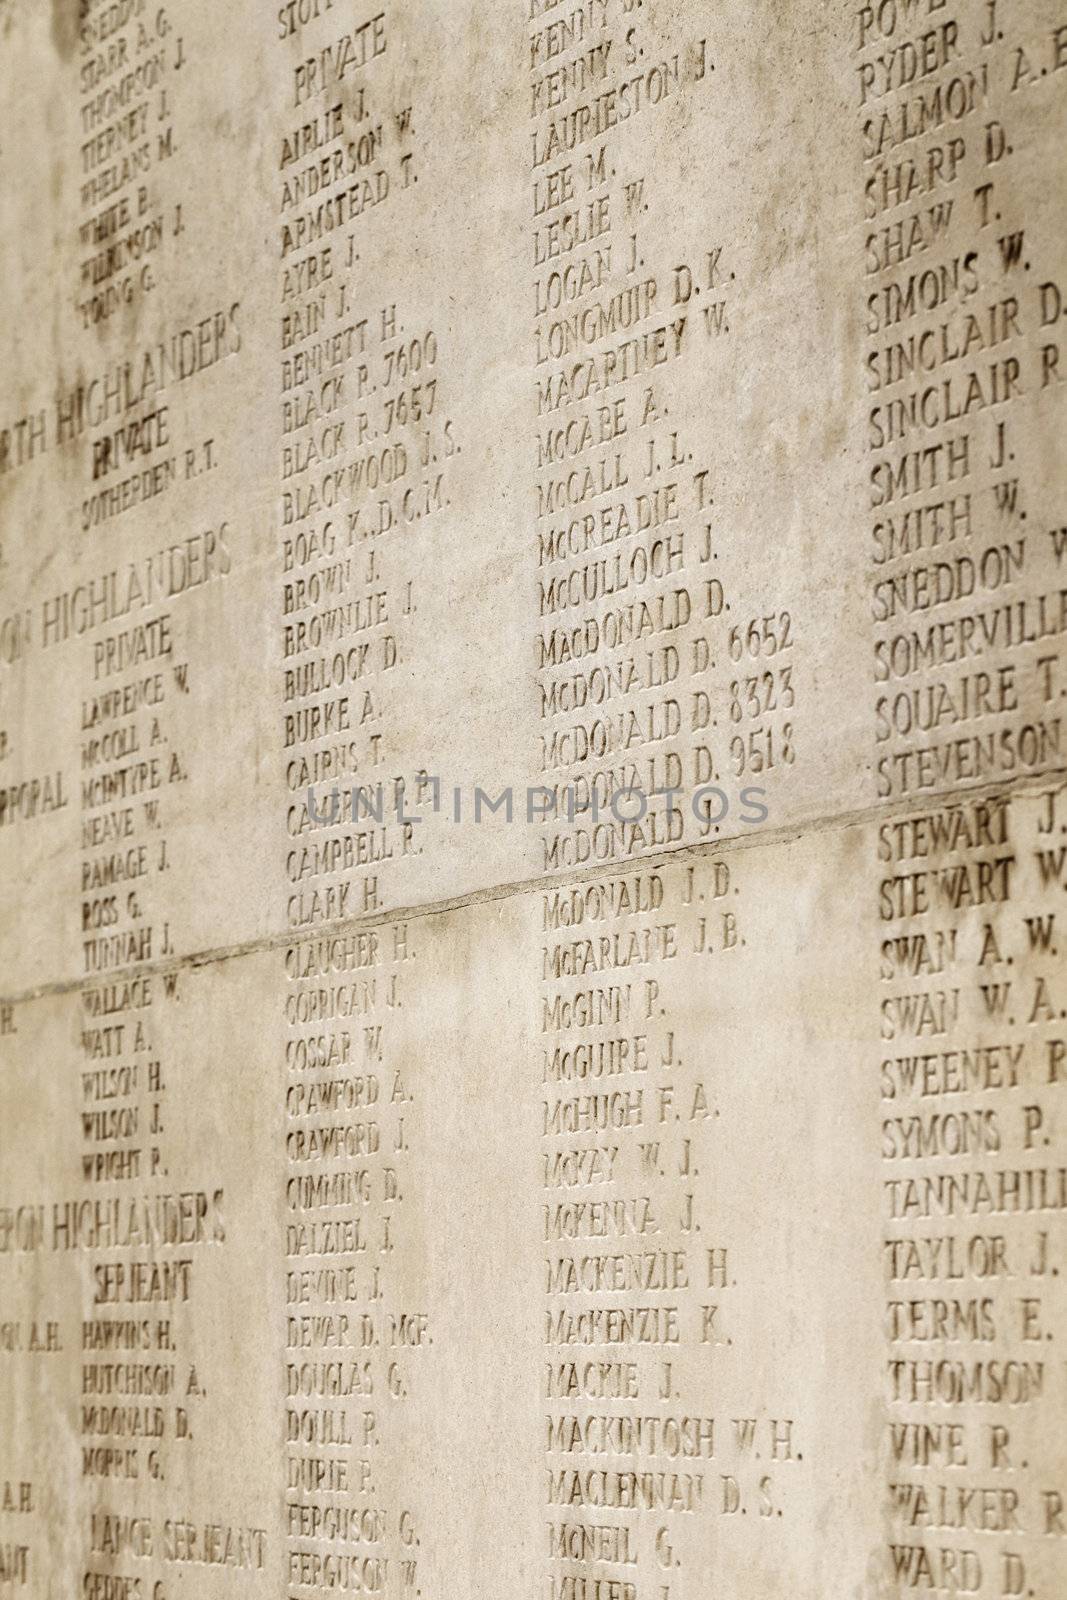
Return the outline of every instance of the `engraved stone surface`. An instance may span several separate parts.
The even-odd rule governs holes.
[[[1067,1593],[1067,481],[1060,445],[1067,420],[1067,14],[1061,0],[497,0],[0,0],[0,1594],[43,1600],[497,1600],[1062,1600]]]

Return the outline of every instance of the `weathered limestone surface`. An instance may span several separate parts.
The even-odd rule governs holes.
[[[0,0],[0,1597],[144,1600],[367,1595],[389,1600],[902,1600],[911,1596],[1060,1600],[1067,1591],[1067,962],[1067,484],[1064,480],[1067,14],[1057,0],[755,0],[735,8],[689,0],[283,0]]]

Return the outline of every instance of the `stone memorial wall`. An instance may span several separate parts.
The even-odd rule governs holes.
[[[499,1600],[1063,1600],[1067,1592],[1067,540],[1067,11],[1062,0],[271,0],[0,0],[0,1600]]]

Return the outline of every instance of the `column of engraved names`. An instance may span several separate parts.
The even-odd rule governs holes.
[[[432,328],[407,326],[375,262],[416,180],[412,109],[391,104],[392,17],[370,9],[347,33],[326,7],[283,8],[278,20],[288,96],[278,143],[281,345],[280,450],[282,729],[286,799],[284,992],[286,1339],[285,1485],[286,1587],[292,1596],[329,1587],[402,1596],[418,1589],[417,1518],[407,1494],[399,1430],[412,1370],[430,1339],[429,1320],[403,1266],[404,1190],[412,1174],[410,1077],[396,1038],[415,953],[408,923],[397,921],[360,929],[358,919],[387,905],[391,870],[416,851],[413,786],[405,784],[392,727],[416,603],[414,535],[448,503],[437,441],[452,431],[439,406],[439,348]]]
[[[77,29],[78,108],[81,137],[78,168],[80,209],[79,242],[85,252],[79,263],[78,309],[85,327],[98,326],[156,286],[157,257],[165,247],[164,215],[156,170],[176,153],[169,97],[170,82],[185,61],[183,41],[173,35],[171,18],[166,6],[148,7],[143,0],[87,0],[78,8]],[[180,225],[180,212],[170,219],[175,236]]]
[[[205,1421],[204,1389],[189,1350],[208,1257],[226,1242],[224,1187],[209,1162],[177,1153],[168,1140],[167,1099],[195,1067],[178,1028],[179,977],[157,966],[179,954],[181,939],[172,921],[172,868],[168,829],[189,778],[186,750],[189,708],[197,704],[200,683],[181,646],[191,604],[231,570],[225,533],[207,532],[141,557],[132,557],[40,600],[30,630],[42,653],[63,655],[68,677],[78,685],[76,771],[63,775],[78,814],[78,857],[73,887],[81,984],[76,994],[75,1054],[70,1075],[73,1156],[51,1203],[39,1207],[38,1249],[89,1262],[76,1321],[55,1323],[56,1348],[80,1352],[74,1434],[86,1510],[81,1579],[85,1593],[103,1594],[109,1585],[163,1579],[170,1563],[202,1559],[202,1531],[187,1523],[178,1483],[189,1473]],[[261,1533],[245,1529],[242,1566],[262,1564]],[[56,411],[69,416],[81,403],[63,394]]]
[[[714,1457],[714,1419],[682,1416],[662,1399],[674,1400],[669,1364],[688,1332],[679,1302],[690,1283],[690,1257],[678,1234],[679,1185],[661,1205],[660,1160],[665,1086],[673,1048],[660,1000],[664,971],[677,955],[675,926],[662,917],[663,877],[653,872],[542,894],[542,1035],[547,1523],[548,1592],[554,1600],[593,1600],[612,1593],[633,1600],[646,1590],[635,1581],[652,1563],[642,1512],[655,1515],[663,1528],[704,1505],[704,1464]],[[588,959],[602,938],[615,955],[613,961]]]
[[[540,622],[537,649],[541,711],[541,779],[553,797],[543,832],[543,864],[550,869],[631,854],[682,837],[682,819],[657,800],[632,824],[629,810],[599,816],[619,793],[640,788],[650,795],[684,781],[679,758],[678,643],[691,618],[682,517],[692,486],[674,447],[664,473],[654,455],[666,408],[660,380],[693,342],[687,312],[671,305],[638,252],[637,220],[644,204],[642,172],[618,173],[620,78],[628,114],[649,118],[705,66],[703,57],[662,59],[639,74],[618,4],[545,5],[533,0],[527,7],[530,80],[533,342],[536,430],[534,496]],[[714,1421],[661,1410],[661,1384],[673,1399],[668,1363],[684,1339],[679,1299],[689,1284],[689,1260],[670,1218],[660,1214],[653,1071],[672,1051],[659,994],[677,954],[675,925],[662,914],[663,878],[651,872],[543,894],[540,998],[545,1281],[546,1528],[547,1592],[556,1600],[635,1599],[654,1561],[645,1516],[666,1528],[698,1513],[706,1489],[702,1466],[714,1453]],[[688,1433],[690,1460],[664,1450],[663,1426]],[[614,954],[595,958],[603,942]]]
[[[1064,1577],[1063,1497],[1046,1420],[1062,1402],[1061,1368],[1054,1355],[1067,1183],[1055,1110],[1064,1049],[1054,901],[1061,816],[1056,794],[959,797],[966,785],[1024,780],[1062,764],[1062,634],[1067,623],[1067,592],[1057,580],[1064,542],[1054,530],[1056,481],[1027,481],[1027,447],[1057,411],[1058,357],[1050,313],[1058,295],[1040,219],[1021,215],[1012,182],[1018,163],[1044,159],[1049,126],[1061,115],[1065,34],[1004,6],[930,3],[918,8],[879,6],[856,11],[857,87],[862,116],[869,524],[874,568],[876,780],[879,799],[926,803],[878,826],[884,1190],[889,1493],[886,1575],[898,1590],[947,1589],[984,1596],[1058,1594]]]
[[[547,869],[623,860],[647,849],[715,838],[763,820],[764,782],[790,769],[796,758],[793,616],[745,583],[716,501],[719,490],[710,430],[702,419],[702,388],[729,388],[740,353],[733,321],[738,285],[730,243],[700,230],[662,242],[668,191],[651,165],[680,126],[715,115],[715,68],[707,42],[677,17],[658,25],[626,0],[590,0],[579,6],[529,1],[534,391],[536,422],[534,497],[540,626],[536,644],[541,719],[540,776],[546,792],[542,858]]]
[[[687,867],[638,871],[542,892],[541,1082],[544,1206],[548,1592],[554,1600],[684,1599],[701,1591],[702,1575],[762,1551],[762,1531],[787,1515],[790,1482],[803,1459],[798,1422],[776,1385],[761,1393],[747,1374],[749,1296],[755,1285],[742,1242],[725,1233],[717,1202],[728,1194],[735,1105],[726,1062],[707,1037],[706,1016],[759,956],[748,949],[736,866],[716,857]]]
[[[750,617],[730,582],[729,544],[714,508],[714,477],[699,420],[700,384],[725,375],[738,356],[731,321],[736,281],[727,244],[713,238],[673,239],[666,256],[657,227],[664,199],[655,168],[688,100],[695,119],[709,115],[715,65],[693,25],[623,4],[533,5],[529,9],[537,442],[535,492],[540,611],[538,647],[543,782],[551,795],[542,834],[545,869],[615,862],[610,879],[543,895],[542,1014],[546,1285],[549,1592],[558,1600],[685,1596],[711,1561],[717,1520],[783,1515],[777,1501],[760,1495],[754,1461],[794,1461],[793,1422],[767,1416],[768,1406],[745,1394],[747,1418],[712,1414],[713,1373],[739,1374],[729,1304],[739,1280],[738,1255],[723,1239],[700,1179],[723,1153],[721,1123],[707,1071],[707,1041],[680,1021],[693,978],[741,955],[736,877],[724,861],[706,861],[688,873],[625,873],[625,862],[647,849],[715,838],[723,828],[760,820],[763,774],[793,762],[792,618],[785,612]]]
[[[80,128],[77,310],[81,327],[102,331],[130,326],[130,313],[155,300],[185,229],[182,203],[173,198],[175,179],[182,171],[171,96],[187,63],[184,39],[167,7],[138,0],[88,0],[77,9],[78,112]],[[193,471],[175,452],[167,403],[162,397],[94,442],[90,486],[81,511],[85,530],[107,524],[143,502],[164,496]],[[197,474],[213,466],[210,443],[196,463]]]

